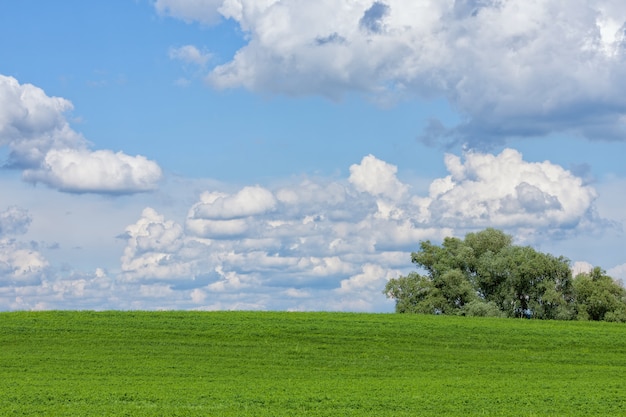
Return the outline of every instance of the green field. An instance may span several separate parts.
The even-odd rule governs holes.
[[[626,325],[594,322],[568,322],[386,314],[237,312],[0,312],[0,416],[437,416],[441,415],[532,416],[626,416]]]

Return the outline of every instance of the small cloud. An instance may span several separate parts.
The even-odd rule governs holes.
[[[360,164],[355,164],[350,167],[350,174],[349,181],[354,185],[357,190],[367,192],[373,195],[380,195],[392,198],[397,199],[407,192],[408,187],[396,178],[397,167],[380,160],[372,155],[368,155],[362,159]]]
[[[168,54],[169,58],[171,59],[180,61],[186,64],[192,64],[203,67],[211,58],[211,54],[206,52],[202,52],[196,47],[192,45],[186,45],[176,48],[173,47],[169,49]]]
[[[224,2],[224,0],[194,0],[190,1],[174,0],[155,0],[154,5],[156,10],[160,15],[169,16],[180,19],[188,23],[196,21],[206,25],[217,23],[220,18],[219,10]]]

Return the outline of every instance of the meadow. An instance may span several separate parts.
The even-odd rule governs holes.
[[[0,416],[461,416],[626,416],[626,324],[595,322],[575,322],[390,314],[253,312],[54,312],[0,312]]]

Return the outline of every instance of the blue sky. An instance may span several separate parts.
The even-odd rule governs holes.
[[[387,279],[412,270],[409,254],[423,238],[435,241],[492,226],[514,235],[516,242],[570,258],[575,267],[601,266],[617,279],[626,279],[625,222],[626,166],[626,7],[620,1],[573,1],[565,11],[558,2],[456,0],[452,2],[408,1],[180,0],[89,2],[80,1],[42,2],[0,2],[0,310],[61,308],[242,309],[393,311],[393,304],[380,293]]]

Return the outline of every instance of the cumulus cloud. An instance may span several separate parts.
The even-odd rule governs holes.
[[[161,168],[155,163],[142,156],[130,156],[120,152],[115,153],[108,150],[91,151],[89,142],[71,128],[65,117],[65,113],[72,109],[72,104],[66,99],[47,96],[43,90],[30,84],[21,84],[13,77],[0,75],[0,146],[8,146],[10,153],[6,166],[23,170],[23,179],[28,182],[42,183],[62,191],[80,193],[88,192],[121,194],[148,191],[156,187],[162,176]]]
[[[487,227],[491,226],[503,228],[522,227],[564,229],[573,228],[589,218],[593,202],[596,198],[596,191],[590,186],[584,185],[582,179],[559,166],[548,161],[540,162],[525,162],[518,150],[506,149],[497,155],[474,152],[465,152],[463,161],[459,156],[446,154],[445,163],[450,175],[436,180],[431,184],[429,197],[417,203],[427,208],[429,221],[442,226],[457,227],[468,225],[475,227]]]
[[[319,1],[277,0],[160,0],[155,3],[157,11],[186,21],[215,22],[219,15],[237,22],[246,35],[247,44],[237,51],[231,61],[213,68],[207,76],[207,82],[215,88],[245,87],[251,90],[293,95],[318,94],[335,98],[352,91],[387,97],[446,97],[463,116],[460,124],[450,127],[434,119],[420,138],[429,143],[468,143],[479,146],[514,137],[538,136],[565,131],[594,139],[624,140],[626,136],[626,83],[623,76],[626,69],[626,6],[621,0],[572,0],[565,5],[555,0],[536,2],[523,0],[497,1],[458,0],[445,2],[394,0]]]
[[[19,286],[37,284],[44,275],[48,266],[46,259],[37,251],[28,246],[12,240],[4,239],[0,239],[0,285],[14,285]]]
[[[97,193],[113,193],[118,194],[142,192],[155,189],[162,176],[162,172],[158,164],[140,155],[133,157],[120,152],[115,153],[108,150],[91,151],[71,149],[62,149],[58,150],[51,150],[47,153],[43,162],[38,169],[28,169],[23,172],[24,180],[35,183],[42,183],[65,192],[82,193],[88,192]]]
[[[349,181],[354,185],[357,190],[367,192],[375,196],[380,195],[396,199],[400,198],[406,192],[408,187],[400,182],[396,177],[397,167],[380,160],[372,155],[368,155],[362,159],[360,164],[355,164],[350,167],[350,174]]]
[[[151,208],[145,208],[142,213],[141,218],[134,224],[126,228],[127,243],[121,262],[124,281],[132,281],[140,279],[155,280],[174,280],[188,276],[192,273],[193,261],[185,260],[182,250],[185,246],[185,238],[182,226],[170,220],[165,221],[164,217]]]

